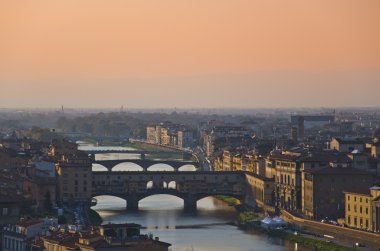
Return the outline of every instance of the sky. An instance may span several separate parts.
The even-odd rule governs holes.
[[[0,0],[0,107],[75,107],[88,108],[111,107],[150,108],[195,107],[248,108],[380,106],[380,0],[159,0],[32,0]]]

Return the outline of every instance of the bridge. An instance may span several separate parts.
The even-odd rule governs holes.
[[[178,171],[180,167],[187,165],[192,165],[196,167],[197,168],[199,168],[199,162],[185,161],[163,160],[138,159],[121,159],[117,160],[93,160],[92,164],[97,164],[101,165],[105,167],[111,172],[113,168],[119,164],[124,163],[133,163],[138,165],[142,167],[143,171],[148,171],[148,168],[154,165],[159,164],[165,164],[171,166],[176,171]]]
[[[83,151],[89,155],[91,155],[92,159],[95,160],[96,153],[97,154],[113,154],[111,153],[118,154],[123,153],[140,155],[141,160],[142,159],[146,159],[146,155],[153,154],[157,154],[165,156],[165,154],[170,154],[174,152],[175,151],[155,150],[145,150],[125,149],[93,149],[89,150],[81,150]],[[183,151],[176,151],[183,154],[182,155],[182,156],[184,160],[191,159],[192,155],[192,153]]]
[[[92,176],[93,180],[92,185],[92,196],[109,195],[124,198],[127,202],[127,210],[138,210],[138,205],[139,201],[149,196],[159,194],[169,194],[183,199],[184,203],[184,208],[187,212],[196,210],[198,200],[211,196],[223,195],[233,197],[242,201],[243,203],[248,202],[250,195],[248,192],[245,172],[193,172],[189,171],[179,172],[167,172],[161,171],[153,172],[109,172],[93,172]]]

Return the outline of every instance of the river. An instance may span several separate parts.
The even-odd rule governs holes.
[[[236,214],[235,209],[212,197],[207,197],[197,202],[197,212],[191,214],[183,212],[183,201],[176,197],[169,195],[155,195],[144,199],[139,202],[139,212],[130,212],[126,211],[126,201],[117,197],[107,196],[97,196],[98,204],[92,208],[97,211],[103,219],[104,223],[137,223],[143,226],[142,234],[152,234],[161,240],[172,244],[171,250],[176,251],[271,251],[283,250],[287,251],[294,250],[310,250],[293,243],[288,242],[280,239],[272,238],[253,230],[242,230],[228,223],[236,220]],[[139,157],[128,154],[99,154],[96,159],[109,159],[130,158]],[[131,163],[125,163],[118,166],[114,169],[120,171],[137,170],[142,169]],[[165,165],[156,165],[148,170],[171,170],[171,168]],[[104,167],[94,164],[93,171],[101,171],[106,170]],[[179,170],[195,170],[194,166],[185,166]],[[80,149],[88,148],[93,146],[81,144]],[[105,147],[108,149],[114,149],[114,147]]]

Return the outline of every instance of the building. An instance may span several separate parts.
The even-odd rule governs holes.
[[[16,223],[18,220],[20,216],[20,208],[21,208],[24,201],[22,197],[18,195],[16,195],[14,190],[12,191],[8,191],[0,190],[0,222],[1,224],[5,224]]]
[[[23,220],[14,225],[8,225],[3,227],[2,244],[2,249],[0,250],[7,251],[24,251],[28,250],[28,241],[34,238],[38,235],[44,234],[48,230],[50,226],[57,226],[57,219],[26,219],[28,220]]]
[[[250,187],[256,203],[256,205],[260,207],[265,209],[269,206],[273,207],[275,203],[275,194],[274,190],[275,188],[274,179],[272,178],[267,178],[251,173],[247,173],[246,176],[247,182]]]
[[[375,186],[364,191],[360,191],[356,192],[352,189],[345,191],[345,224],[350,227],[368,230],[373,231],[380,231],[380,187]]]
[[[290,210],[296,210],[301,208],[301,176],[300,163],[296,160],[301,156],[297,154],[280,154],[271,154],[270,159],[274,161],[275,171],[275,185],[276,205],[283,208]]]
[[[376,158],[380,159],[380,139],[379,141],[376,137],[373,141],[372,145],[371,146],[371,154],[372,158]]]
[[[58,201],[66,203],[71,202],[90,202],[92,195],[92,164],[91,160],[88,155],[82,152],[78,151],[75,154],[67,156],[65,154],[60,161],[56,165],[57,187],[57,197]]]
[[[152,236],[142,235],[140,233],[140,225],[136,224],[108,224],[97,227],[92,227],[91,229],[65,228],[58,229],[49,232],[49,234],[41,236],[29,242],[29,245],[36,250],[42,250],[51,251],[62,250],[67,251],[71,250],[86,251],[91,251],[95,250],[100,251],[113,251],[117,250],[134,251],[146,250],[155,251],[167,251],[171,244],[159,241],[157,237],[154,240]]]
[[[178,142],[177,140],[178,147],[183,148],[191,147],[194,143],[194,138],[193,131],[192,131],[185,127],[184,127],[179,130],[178,130],[177,134]]]
[[[147,132],[147,136],[146,139],[148,143],[169,146],[183,148],[191,147],[194,143],[193,131],[189,128],[183,125],[175,124],[168,122],[164,122],[157,125],[151,125],[146,128]]]
[[[234,154],[230,151],[229,150],[225,150],[224,152],[223,150],[223,169],[221,170],[226,171],[232,171],[233,169],[233,158]]]
[[[310,168],[312,169],[303,170],[302,175],[302,212],[304,215],[317,220],[327,217],[336,219],[344,217],[344,210],[345,200],[343,192],[349,189],[362,190],[373,185],[374,181],[374,175],[369,172],[349,167],[345,168],[343,167],[338,167],[326,166],[328,167]]]
[[[330,142],[330,149],[332,150],[336,150],[340,152],[347,152],[345,153],[351,152],[355,150],[360,151],[358,152],[363,152],[364,150],[365,145],[362,139],[356,138],[345,138],[335,137],[337,138],[333,138]]]
[[[158,142],[157,138],[158,139],[156,131],[156,126],[152,126],[154,125],[150,126],[147,126],[147,136],[146,140],[148,143],[155,144],[161,144],[161,142]]]
[[[217,125],[206,131],[203,135],[203,145],[206,155],[206,156],[210,157],[216,152],[224,150],[224,148],[229,147],[237,147],[245,145],[251,142],[251,137],[249,137],[249,132],[246,128],[241,126],[227,125]]]
[[[291,130],[292,138],[293,140],[297,139],[299,140],[303,140],[305,136],[305,131],[316,127],[323,127],[323,126],[334,122],[336,116],[332,115],[293,115],[295,116],[291,116],[291,125],[292,129]]]
[[[70,155],[75,154],[78,150],[78,146],[76,143],[65,140],[53,140],[51,147],[50,147],[48,155],[58,160],[64,155]]]

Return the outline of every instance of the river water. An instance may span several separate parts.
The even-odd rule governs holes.
[[[110,222],[115,223],[137,223],[143,226],[142,234],[152,234],[161,240],[172,244],[171,250],[176,251],[269,251],[285,250],[287,251],[294,250],[310,250],[293,243],[288,242],[280,239],[272,238],[253,230],[242,230],[228,223],[236,220],[236,213],[234,208],[212,197],[207,197],[197,202],[197,213],[185,213],[183,210],[183,200],[170,195],[155,195],[144,199],[139,202],[139,212],[130,212],[126,211],[126,201],[120,198],[109,196],[97,196],[98,204],[92,208],[97,211],[106,223]],[[138,158],[129,154],[99,154],[96,159],[111,159]],[[137,165],[130,163],[125,163],[117,166],[114,170],[120,171],[137,170],[142,170]],[[172,170],[167,166],[158,164],[147,170]],[[106,171],[104,167],[93,164],[93,171]],[[195,170],[194,166],[185,166],[179,170]],[[91,147],[96,147],[82,144],[80,148],[83,149]],[[107,149],[112,149],[115,147],[107,147]]]

